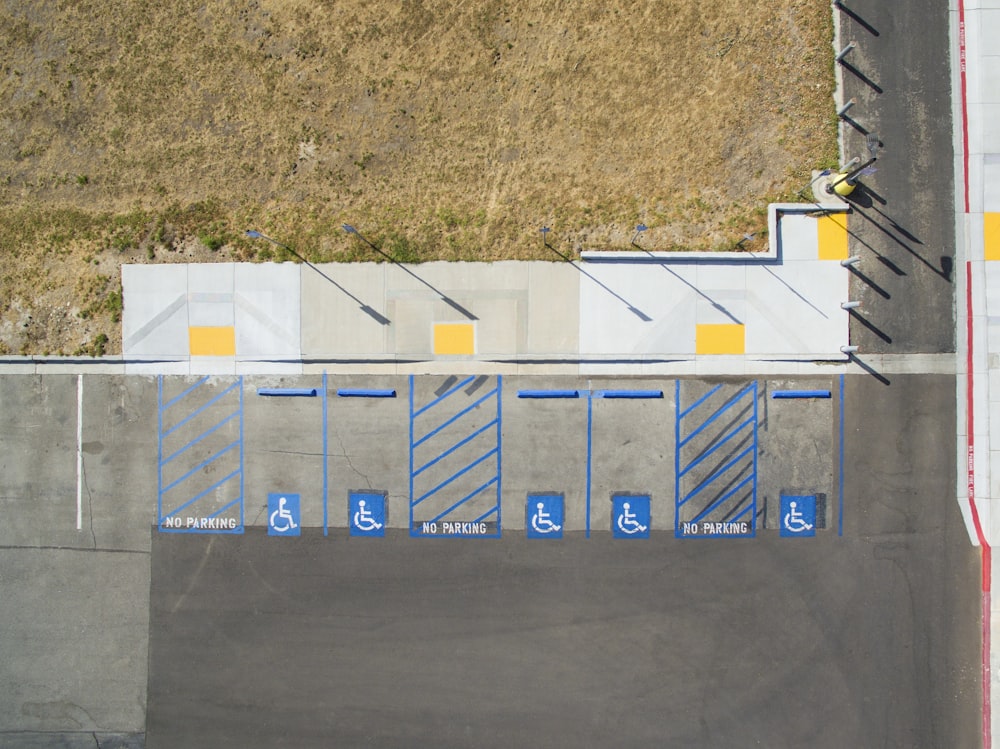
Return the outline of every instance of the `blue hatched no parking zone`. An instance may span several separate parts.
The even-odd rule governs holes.
[[[757,514],[758,386],[756,381],[746,384],[719,383],[702,392],[705,386],[701,382],[677,380],[675,387],[676,411],[675,438],[675,536],[681,538],[704,537],[751,537],[755,535]]]
[[[158,379],[158,528],[164,532],[242,533],[244,524],[243,419],[243,379],[218,383],[204,377],[191,384],[187,380],[175,379],[165,380],[161,375]]]
[[[502,432],[501,377],[470,376],[465,378],[451,377],[446,379],[421,377],[419,384],[411,374],[409,381],[410,399],[409,428],[409,479],[410,530],[412,536],[474,536],[499,537],[501,532],[501,436]]]

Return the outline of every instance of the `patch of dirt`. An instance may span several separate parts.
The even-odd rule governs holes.
[[[542,225],[557,252],[572,257],[584,249],[629,249],[637,223],[648,225],[639,242],[646,249],[750,249],[765,241],[766,203],[793,194],[808,182],[810,170],[836,162],[831,8],[811,0],[394,0],[214,0],[113,0],[26,4],[0,0],[0,353],[73,353],[120,352],[120,263],[288,259],[282,248],[242,236],[254,227],[314,261],[378,259],[340,226],[348,222],[399,260],[559,259],[539,238]]]

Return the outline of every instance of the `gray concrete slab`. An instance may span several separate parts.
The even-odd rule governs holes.
[[[91,546],[91,538],[77,530],[76,452],[77,442],[77,377],[68,375],[43,377],[39,375],[0,376],[0,518],[0,546]]]
[[[0,745],[13,740],[5,737],[8,732],[143,732],[146,703],[149,572],[149,552],[102,552],[22,547],[0,549],[0,585],[4,599],[0,611]]]

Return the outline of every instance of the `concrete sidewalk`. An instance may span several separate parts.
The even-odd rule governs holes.
[[[777,362],[794,371],[796,362],[845,361],[850,316],[840,305],[847,301],[848,272],[840,262],[848,257],[847,205],[771,205],[771,250],[767,253],[587,253],[581,262],[430,263],[419,265],[384,263],[306,265],[290,264],[124,265],[123,347],[127,373],[187,374],[298,373],[311,368],[359,367],[377,371],[453,371],[484,367],[495,373],[661,374],[667,366],[672,372],[742,374],[756,362]]]
[[[990,745],[992,726],[1000,725],[1000,706],[988,696],[1000,689],[1000,647],[1000,606],[991,600],[991,582],[1000,572],[1000,566],[988,551],[1000,538],[1000,512],[997,505],[1000,494],[1000,262],[1000,200],[1000,0],[956,0],[951,9],[955,121],[957,244],[960,260],[958,312],[959,344],[958,368],[959,460],[958,495],[972,527],[973,542],[984,546],[983,612],[984,686],[984,745]]]

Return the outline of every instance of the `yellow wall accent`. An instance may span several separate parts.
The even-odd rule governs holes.
[[[696,324],[696,353],[700,355],[705,354],[745,354],[745,326],[741,324]]]
[[[475,351],[475,329],[473,323],[433,323],[433,350],[435,355],[473,355]]]
[[[189,331],[189,337],[190,355],[195,356],[235,356],[235,330],[234,326],[208,327],[200,327],[190,326]]]
[[[1000,213],[984,213],[984,252],[985,260],[1000,260]]]
[[[818,260],[842,260],[849,257],[848,250],[847,213],[826,214],[817,220],[818,246]]]

